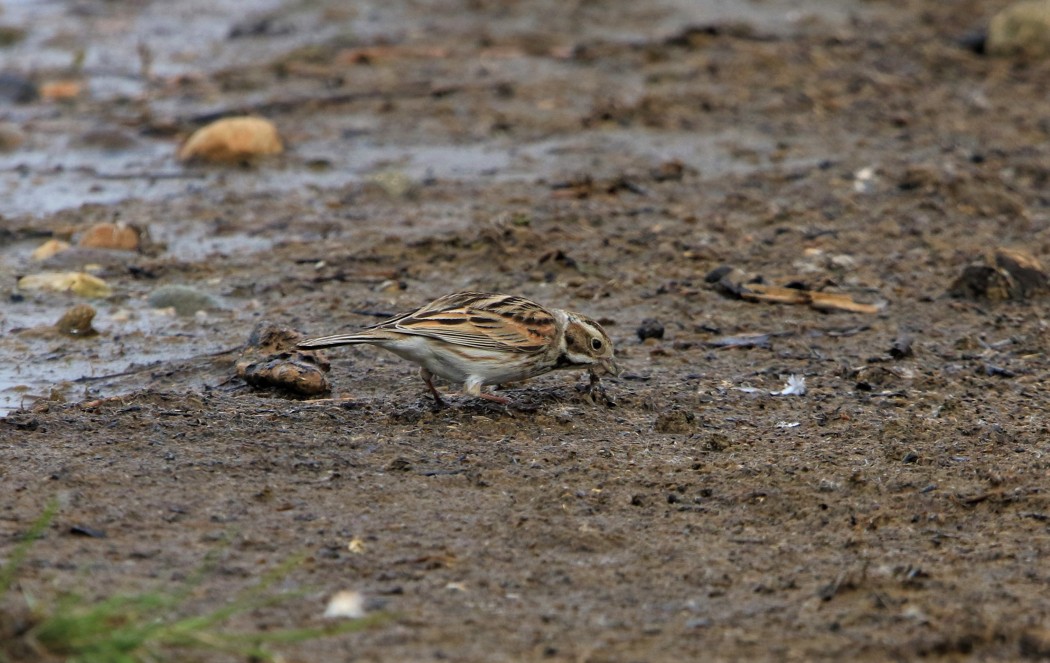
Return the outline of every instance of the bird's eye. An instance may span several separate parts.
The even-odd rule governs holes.
[[[593,338],[591,341],[591,346],[593,350],[597,351],[601,350],[603,344],[601,340],[597,338]]]

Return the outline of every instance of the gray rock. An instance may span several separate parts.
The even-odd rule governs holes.
[[[191,316],[200,310],[220,308],[219,302],[212,296],[189,286],[179,285],[171,285],[158,288],[149,296],[148,303],[152,308],[174,308],[177,314],[181,316]]]

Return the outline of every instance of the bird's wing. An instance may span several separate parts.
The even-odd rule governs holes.
[[[374,326],[370,329],[422,336],[461,346],[519,353],[533,353],[545,351],[556,338],[557,326],[554,315],[542,306],[522,297],[491,293],[465,292],[445,296],[413,312],[402,315]]]

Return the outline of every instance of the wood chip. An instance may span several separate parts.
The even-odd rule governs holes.
[[[876,305],[859,303],[852,299],[849,295],[814,291],[763,284],[744,284],[739,287],[739,296],[746,301],[750,301],[799,305],[807,305],[815,309],[829,311],[833,310],[872,314],[878,313],[881,309]]]

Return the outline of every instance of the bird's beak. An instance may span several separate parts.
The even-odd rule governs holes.
[[[601,361],[600,366],[609,374],[615,377],[619,377],[621,370],[612,358],[608,358]]]

